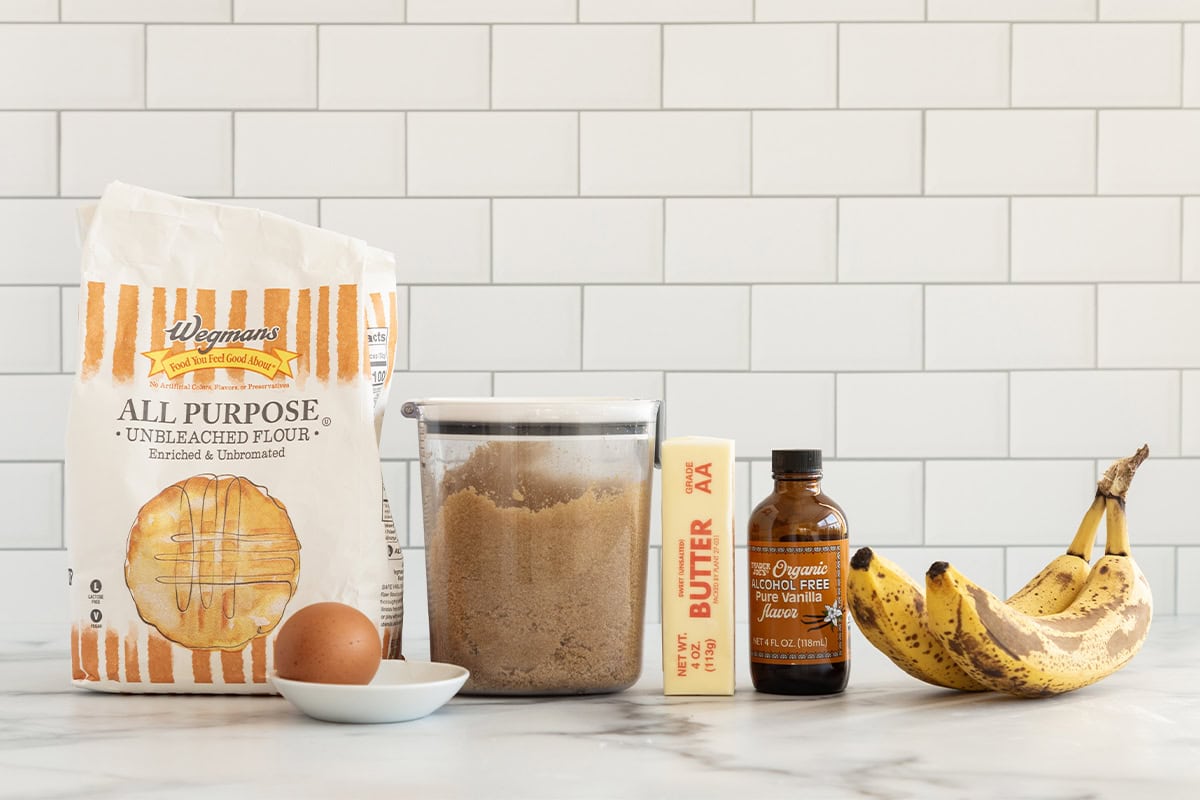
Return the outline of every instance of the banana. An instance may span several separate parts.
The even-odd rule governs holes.
[[[1122,668],[1138,652],[1148,633],[1152,617],[1152,595],[1148,582],[1130,554],[1124,496],[1136,467],[1149,453],[1144,446],[1132,458],[1122,459],[1109,468],[1099,485],[1104,501],[1107,530],[1106,553],[1092,569],[1077,597],[1064,611],[1040,617],[1016,610],[968,579],[946,562],[935,562],[926,574],[926,608],[930,631],[967,675],[991,689],[1022,697],[1040,697],[1072,691],[1095,682]]]
[[[963,671],[929,630],[922,588],[896,564],[865,546],[854,554],[848,578],[848,605],[859,629],[869,641],[909,675],[933,685],[967,691],[982,691],[989,688]],[[1036,616],[1060,612],[1072,602],[1087,578],[1089,558],[1105,508],[1104,498],[1098,493],[1083,519],[1067,552],[1055,558],[1006,602],[1015,609]]]

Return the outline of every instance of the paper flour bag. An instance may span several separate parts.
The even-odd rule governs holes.
[[[258,211],[184,199],[121,184],[111,184],[95,209],[84,238],[79,353],[68,426],[66,485],[74,683],[88,688],[128,692],[269,692],[274,630],[291,613],[313,602],[333,600],[356,606],[379,625],[384,656],[399,656],[404,565],[382,487],[378,438],[392,370],[398,327],[393,259],[358,240]]]

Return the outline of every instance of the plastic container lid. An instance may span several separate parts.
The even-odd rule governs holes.
[[[401,412],[404,416],[432,422],[487,423],[559,423],[563,424],[612,423],[647,423],[656,420],[661,401],[611,397],[541,397],[537,398],[436,398],[412,400],[403,404]]]

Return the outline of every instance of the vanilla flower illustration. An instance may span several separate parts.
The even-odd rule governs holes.
[[[826,613],[822,621],[836,626],[840,625],[840,620],[844,612],[840,605],[840,601],[835,599],[833,605],[825,605]]]

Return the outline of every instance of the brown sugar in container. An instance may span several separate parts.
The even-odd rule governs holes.
[[[419,419],[431,648],[432,659],[465,666],[472,673],[463,691],[480,695],[579,694],[619,691],[633,684],[641,672],[652,470],[655,465],[658,401],[581,400],[467,400],[423,400],[404,405],[403,414]]]

